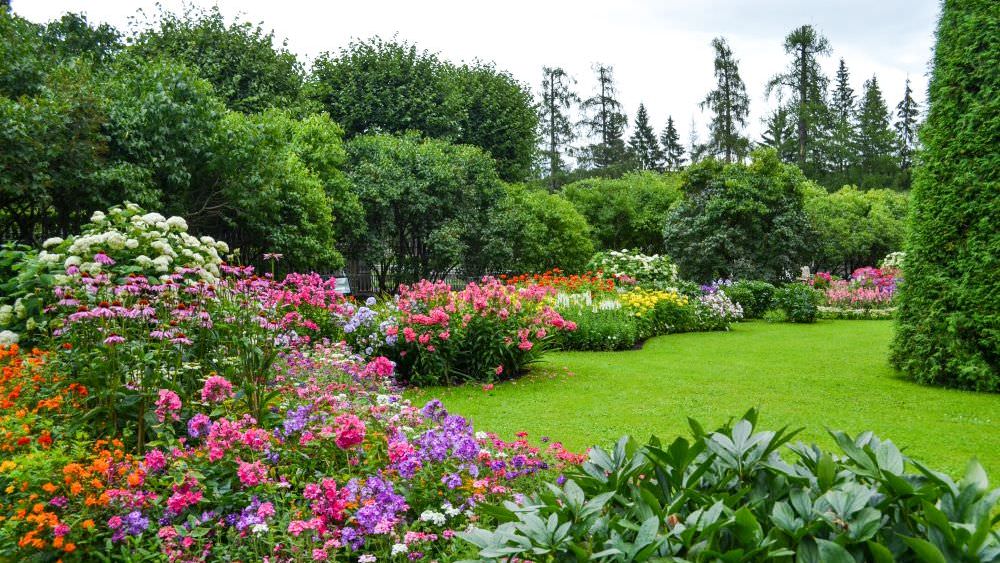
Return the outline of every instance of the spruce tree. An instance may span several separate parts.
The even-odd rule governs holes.
[[[897,120],[894,126],[898,136],[898,153],[900,172],[900,188],[909,190],[911,182],[911,170],[913,163],[913,157],[917,144],[917,122],[919,114],[919,107],[913,98],[909,77],[907,77],[905,87],[904,96],[895,109]]]
[[[562,68],[543,67],[543,78],[541,87],[542,101],[539,110],[539,128],[542,158],[545,165],[549,189],[554,190],[559,186],[560,180],[566,171],[565,155],[569,149],[569,145],[575,137],[575,128],[567,113],[573,104],[579,102],[578,96],[570,89],[575,82]]]
[[[855,144],[857,136],[856,126],[857,108],[854,89],[850,86],[850,77],[844,59],[840,59],[830,106],[831,121],[832,121],[828,145],[828,157],[831,170],[824,182],[828,188],[835,189],[850,183],[857,183],[858,178],[855,172],[857,165],[857,148]]]
[[[622,172],[627,160],[625,143],[623,137],[628,118],[622,111],[622,105],[616,98],[617,93],[613,75],[613,67],[597,63],[594,68],[598,82],[594,95],[582,102],[581,107],[586,117],[580,123],[590,135],[597,140],[584,151],[583,159],[585,163],[607,175],[617,176]]]
[[[792,163],[796,161],[797,155],[797,145],[794,125],[788,106],[780,105],[764,120],[765,128],[761,138],[761,144],[775,149],[779,157],[783,162]]]
[[[714,115],[709,125],[710,137],[707,143],[707,151],[711,154],[723,157],[728,164],[736,160],[742,160],[749,150],[749,139],[741,132],[746,126],[749,113],[749,101],[744,84],[739,74],[738,63],[725,39],[720,36],[712,40],[712,45],[715,51],[714,70],[717,83],[716,88],[710,92],[701,103],[700,108],[712,111]]]
[[[896,137],[890,122],[890,115],[875,76],[865,82],[861,105],[858,115],[857,142],[860,180],[858,186],[864,188],[885,188],[895,186],[899,169],[896,163],[897,146]]]
[[[680,137],[673,120],[672,116],[668,116],[668,121],[666,126],[660,137],[660,143],[664,153],[665,163],[665,169],[671,171],[676,171],[681,169],[687,159],[684,157],[685,151],[684,147],[680,142]]]
[[[828,55],[830,51],[828,40],[810,25],[804,25],[794,30],[785,38],[784,47],[786,54],[791,55],[792,60],[784,73],[775,76],[767,83],[767,94],[776,91],[788,90],[793,95],[789,105],[796,129],[797,149],[797,163],[806,173],[814,176],[822,170],[824,164],[818,156],[818,145],[822,140],[828,116],[825,97],[828,80],[822,72],[817,57]]]
[[[914,173],[904,271],[893,351],[893,363],[906,374],[920,382],[1000,393],[1000,270],[1000,143],[1000,21],[995,0],[945,0],[937,30],[926,120],[919,132],[921,149]]]
[[[629,140],[629,150],[630,156],[637,167],[642,170],[663,170],[664,155],[653,129],[649,122],[649,118],[644,104],[640,103],[634,123],[634,131]]]

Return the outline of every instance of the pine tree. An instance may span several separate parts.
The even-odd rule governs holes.
[[[674,124],[672,116],[668,116],[668,121],[666,126],[660,137],[660,143],[664,153],[665,163],[665,170],[674,171],[680,170],[686,160],[684,156],[685,150],[683,146],[680,142],[680,136]]]
[[[640,103],[634,123],[634,131],[629,140],[629,150],[630,156],[638,168],[642,170],[663,170],[664,154],[657,139],[654,131],[649,122],[648,114],[644,105]]]
[[[795,136],[795,128],[791,117],[789,108],[780,104],[764,121],[765,129],[761,139],[761,144],[775,149],[780,159],[784,162],[790,163],[795,162],[797,155],[797,144]]]
[[[715,114],[709,125],[710,137],[707,144],[707,149],[711,154],[723,156],[726,162],[743,159],[749,148],[749,139],[743,135],[742,130],[746,127],[749,110],[749,101],[744,84],[739,74],[738,63],[725,39],[720,37],[711,40],[715,55],[714,67],[717,85],[700,104],[701,109],[708,109]]]
[[[916,149],[917,141],[917,121],[919,114],[919,107],[913,98],[909,77],[907,77],[903,99],[899,103],[896,108],[896,115],[897,119],[895,126],[898,136],[898,155],[901,174],[900,179],[900,188],[909,189],[911,181],[911,170],[913,163],[913,155]]]
[[[554,190],[558,187],[560,178],[566,171],[564,156],[575,136],[575,129],[568,115],[568,111],[573,104],[579,102],[579,98],[570,88],[576,81],[561,68],[543,67],[542,96],[539,119],[541,154],[547,169],[549,189]]]
[[[894,186],[897,179],[898,169],[896,162],[897,147],[896,136],[891,126],[889,112],[877,82],[877,78],[875,76],[865,82],[861,105],[858,116],[858,129],[857,144],[861,178],[858,183],[861,188],[884,188]]]
[[[831,172],[824,183],[833,190],[847,183],[857,182],[857,154],[855,143],[857,136],[856,124],[857,108],[854,89],[850,86],[850,77],[844,59],[840,59],[830,109],[832,123],[830,132],[828,158],[830,162]]]
[[[586,117],[580,123],[589,134],[598,140],[587,148],[583,157],[583,161],[607,175],[618,175],[628,159],[623,138],[627,117],[621,110],[623,105],[617,100],[612,67],[599,64],[594,67],[598,80],[598,84],[594,95],[582,102],[581,107]]]
[[[792,60],[787,70],[771,79],[767,86],[767,93],[788,89],[793,93],[790,107],[796,128],[797,148],[797,161],[800,167],[808,173],[818,173],[824,166],[819,157],[818,145],[822,140],[828,116],[825,97],[828,80],[820,69],[818,57],[830,54],[830,47],[828,41],[810,25],[804,25],[794,30],[785,38],[784,47],[786,54],[792,55]]]

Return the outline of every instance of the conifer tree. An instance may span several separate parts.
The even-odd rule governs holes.
[[[680,142],[680,136],[674,124],[672,116],[668,116],[667,124],[660,137],[660,143],[664,153],[665,165],[665,170],[674,171],[680,170],[686,160],[684,156],[685,152],[684,146]]]
[[[903,98],[896,107],[896,119],[895,127],[898,137],[898,159],[900,170],[900,188],[909,190],[911,182],[911,170],[913,163],[913,157],[917,144],[917,122],[919,114],[919,107],[913,98],[909,78],[907,76]]]
[[[606,175],[618,175],[623,171],[627,158],[625,143],[623,137],[628,118],[622,111],[622,105],[618,100],[613,74],[613,67],[597,63],[594,67],[598,82],[594,95],[582,102],[581,108],[585,115],[581,124],[596,141],[586,148],[583,155],[583,160],[587,165],[600,171]]]
[[[817,148],[822,139],[828,117],[825,96],[828,81],[819,66],[818,57],[828,55],[830,51],[830,46],[826,38],[810,25],[804,25],[794,30],[785,38],[784,47],[786,53],[792,56],[792,60],[785,72],[772,78],[767,85],[767,94],[776,91],[789,90],[793,95],[789,105],[796,129],[797,149],[797,164],[808,174],[814,174],[822,170],[824,163],[819,161]]]
[[[636,166],[642,170],[663,170],[664,155],[653,129],[649,122],[649,118],[644,104],[640,103],[634,123],[634,131],[629,140],[629,153]]]
[[[844,59],[840,59],[830,106],[831,119],[832,123],[828,145],[828,158],[830,166],[830,174],[824,183],[833,190],[849,183],[857,183],[858,179],[855,174],[857,165],[857,148],[855,144],[857,136],[856,126],[857,108],[854,89],[850,86],[850,76]]]
[[[860,180],[858,186],[864,188],[883,188],[895,186],[899,169],[896,164],[897,146],[896,135],[891,126],[890,115],[875,76],[865,82],[861,105],[858,116],[857,142]]]
[[[795,136],[795,128],[788,106],[780,105],[764,120],[765,128],[761,138],[761,144],[775,149],[779,157],[783,162],[792,163],[796,161],[797,155],[797,144]]]
[[[741,132],[746,126],[749,113],[749,98],[744,84],[739,74],[738,63],[725,39],[720,36],[712,40],[712,45],[715,51],[714,69],[717,82],[716,88],[710,92],[700,104],[702,109],[709,109],[714,115],[709,125],[710,137],[707,143],[707,151],[711,154],[723,157],[726,162],[743,159],[749,149],[749,139]]]
[[[546,170],[549,189],[554,190],[558,187],[561,176],[565,174],[566,164],[564,156],[569,150],[569,146],[575,137],[575,129],[568,113],[573,104],[579,102],[578,96],[570,89],[575,82],[562,68],[543,67],[543,78],[541,87],[542,101],[539,110],[539,135],[542,146],[540,151]]]

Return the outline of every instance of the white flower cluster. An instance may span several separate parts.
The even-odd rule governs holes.
[[[158,213],[147,213],[137,205],[129,203],[122,207],[113,207],[106,213],[98,211],[93,214],[90,223],[85,226],[81,235],[64,239],[56,237],[46,240],[37,258],[41,262],[66,269],[74,268],[93,275],[106,270],[113,265],[137,265],[145,274],[162,277],[187,269],[195,269],[204,280],[213,281],[220,276],[219,266],[222,262],[221,255],[230,251],[227,244],[207,236],[197,238],[189,234],[187,222],[181,217],[165,217]]]
[[[624,275],[633,278],[641,283],[654,283],[658,285],[664,285],[675,284],[677,280],[677,266],[666,256],[657,254],[651,255],[646,255],[640,252],[623,249],[619,251],[612,251],[596,255],[588,266],[590,269],[603,271],[606,275],[619,276]]]
[[[564,311],[572,309],[581,310],[587,309],[593,312],[616,310],[620,309],[622,305],[620,301],[616,299],[603,298],[595,301],[591,293],[587,292],[571,293],[560,292],[555,299],[555,309]]]

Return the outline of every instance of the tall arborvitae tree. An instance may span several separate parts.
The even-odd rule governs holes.
[[[640,103],[634,123],[634,130],[629,140],[629,154],[636,167],[642,170],[662,170],[664,162],[664,153],[649,122],[649,118],[644,104]]]
[[[902,286],[893,351],[894,364],[906,374],[924,383],[966,388],[983,392],[1000,392],[1000,247],[1000,166],[998,162],[1000,131],[1000,23],[996,0],[944,0],[937,32],[926,121],[920,128],[920,158],[914,171],[910,219],[904,264],[905,282]]]
[[[625,143],[623,137],[628,118],[622,111],[622,104],[617,100],[612,67],[599,64],[594,67],[598,82],[594,95],[582,102],[581,107],[585,115],[581,123],[589,135],[596,139],[584,152],[583,159],[585,163],[607,175],[618,175],[623,171],[627,158]]]
[[[761,138],[761,144],[775,149],[779,157],[783,162],[790,163],[795,162],[797,155],[797,144],[794,125],[789,108],[783,105],[779,105],[764,121],[765,129]]]
[[[725,39],[720,37],[711,40],[715,53],[714,67],[717,85],[700,104],[701,109],[709,109],[714,115],[709,125],[710,136],[706,147],[710,154],[723,157],[727,163],[743,159],[749,148],[749,140],[742,132],[746,126],[749,113],[749,98],[744,84],[739,74],[738,63]]]
[[[675,171],[680,170],[686,160],[684,156],[685,152],[684,146],[680,143],[680,137],[673,120],[672,116],[668,116],[668,122],[660,137],[660,143],[664,153],[665,165],[665,169],[669,171]]]
[[[865,82],[861,105],[858,115],[858,128],[857,145],[859,162],[860,188],[883,188],[895,186],[899,169],[896,163],[897,146],[896,137],[891,125],[890,115],[875,76]]]
[[[916,137],[919,113],[919,107],[913,98],[909,77],[907,77],[905,87],[904,96],[896,108],[896,121],[895,126],[898,136],[898,161],[900,169],[900,188],[909,190],[911,182],[911,170],[913,163],[913,155],[916,149],[917,141]]]
[[[790,103],[791,114],[795,122],[797,143],[797,163],[807,174],[820,172],[824,164],[817,156],[818,143],[822,140],[828,119],[825,96],[828,80],[822,72],[817,57],[828,55],[831,49],[826,38],[809,25],[804,25],[794,30],[785,38],[784,47],[786,53],[792,56],[792,60],[785,72],[772,78],[767,85],[767,95],[774,91],[788,90],[792,95]]]
[[[575,136],[575,129],[568,113],[573,104],[579,102],[579,98],[570,88],[576,81],[561,68],[543,67],[543,78],[541,87],[542,99],[539,111],[539,121],[541,149],[541,155],[545,165],[549,189],[554,190],[559,186],[566,171],[566,164],[564,156],[568,151]]]
[[[834,189],[849,183],[856,183],[858,179],[851,174],[857,164],[857,153],[855,143],[857,136],[856,126],[857,108],[854,89],[850,86],[850,76],[844,59],[840,59],[830,106],[831,127],[827,146],[830,172],[824,182],[828,188]]]

